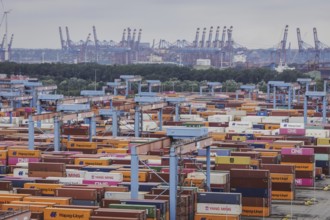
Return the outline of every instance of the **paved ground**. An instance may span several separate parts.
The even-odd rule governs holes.
[[[328,191],[320,190],[325,186],[330,185],[330,179],[328,179],[316,182],[316,190],[306,189],[300,189],[296,190],[297,196],[296,200],[292,201],[292,207],[290,201],[286,202],[274,201],[272,205],[272,213],[271,217],[263,218],[242,217],[242,220],[259,220],[263,219],[268,220],[275,219],[273,220],[285,219],[284,217],[292,213],[292,218],[288,218],[286,219],[303,220],[330,220],[330,186]],[[305,201],[311,200],[312,198],[316,198],[316,203],[309,205],[305,205]]]

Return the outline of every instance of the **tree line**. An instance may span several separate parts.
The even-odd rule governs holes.
[[[80,90],[87,89],[100,89],[108,82],[112,82],[120,77],[120,75],[140,75],[143,80],[160,80],[163,84],[163,90],[168,91],[168,90],[183,91],[199,91],[199,86],[211,82],[220,82],[231,85],[226,91],[234,90],[233,83],[242,84],[264,84],[271,80],[276,80],[288,82],[294,82],[299,78],[308,77],[297,70],[288,70],[278,74],[276,71],[264,68],[248,69],[233,68],[223,69],[216,69],[212,68],[205,70],[199,70],[188,67],[183,67],[172,65],[153,64],[143,65],[100,65],[95,63],[75,64],[50,63],[40,64],[21,64],[8,62],[0,64],[0,72],[9,75],[25,75],[31,77],[36,77],[46,85],[55,84],[58,86],[58,93],[66,95],[78,95]]]

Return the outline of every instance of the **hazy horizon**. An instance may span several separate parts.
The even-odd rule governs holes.
[[[122,36],[123,29],[127,28],[136,29],[142,29],[142,42],[152,43],[154,39],[157,44],[161,38],[170,42],[184,39],[189,42],[193,42],[197,28],[207,28],[206,40],[208,36],[209,27],[213,26],[213,38],[214,40],[216,27],[220,25],[221,33],[224,26],[234,26],[233,35],[234,41],[250,49],[260,49],[272,48],[282,40],[285,25],[289,25],[288,42],[287,47],[291,41],[291,48],[297,48],[297,42],[296,27],[300,28],[303,40],[314,47],[313,27],[317,28],[319,40],[326,44],[330,44],[330,32],[329,28],[330,14],[328,10],[330,6],[330,1],[322,0],[287,0],[206,0],[202,1],[192,0],[160,0],[156,1],[148,0],[131,1],[127,0],[116,1],[98,0],[93,1],[83,0],[2,0],[4,8],[0,7],[0,13],[11,10],[8,16],[8,35],[14,34],[13,48],[24,48],[39,49],[43,48],[56,49],[61,49],[58,27],[61,26],[66,40],[65,26],[69,27],[71,40],[75,42],[86,39],[88,34],[92,32],[92,25],[96,26],[99,41],[105,40],[119,42]],[[5,31],[5,22],[3,21],[0,30],[1,41]]]

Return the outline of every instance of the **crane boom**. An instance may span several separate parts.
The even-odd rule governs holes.
[[[4,49],[5,42],[6,36],[6,34],[4,34],[1,45],[1,49]]]
[[[203,29],[203,30],[201,42],[200,41],[201,46],[199,47],[204,48],[205,46],[205,42],[206,28]]]
[[[11,52],[12,45],[14,36],[14,34],[12,34],[8,45],[8,52]]]
[[[197,28],[195,37],[194,46],[196,49],[198,46],[199,36],[199,32],[200,28]]]
[[[59,32],[61,44],[62,51],[63,50],[67,49],[66,48],[65,41],[63,37],[62,29],[63,28],[59,27]]]
[[[300,30],[301,29],[297,28],[297,32],[298,46],[299,52],[302,52],[304,48],[303,47],[303,42],[301,36]]]
[[[70,37],[69,30],[67,26],[66,25],[66,29],[67,41],[67,45],[71,50],[72,48],[72,43]]]
[[[226,26],[224,26],[222,35],[221,46],[220,44],[221,48],[224,48],[225,44],[225,39],[227,30],[226,32]]]
[[[136,44],[136,49],[139,49],[139,45],[141,41],[142,31],[142,29],[139,29],[138,38]]]
[[[132,41],[131,39],[131,45],[130,43],[132,49],[133,47],[134,49],[135,45],[136,31],[136,30],[135,28],[133,31]]]
[[[212,40],[213,30],[213,26],[211,26],[209,33],[208,42],[207,43],[207,47],[210,48],[212,44]]]
[[[215,40],[214,39],[213,46],[214,48],[218,48],[219,37],[220,27],[218,26],[216,31]]]

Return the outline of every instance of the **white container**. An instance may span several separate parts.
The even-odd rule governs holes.
[[[58,180],[60,184],[68,185],[83,184],[83,178],[79,178],[63,177],[47,177],[46,179],[54,180]]]
[[[14,168],[13,173],[13,177],[28,177],[28,174],[29,172],[27,168]]]
[[[226,111],[226,115],[239,116],[246,116],[247,114],[248,113],[244,110],[234,110],[230,109]]]
[[[233,120],[233,116],[231,115],[211,115],[213,116],[208,116],[207,120],[210,122],[228,122]]]
[[[271,135],[279,135],[280,134],[280,130],[278,129],[273,129],[275,130],[271,130]]]
[[[149,131],[158,130],[158,121],[143,121],[143,131]]]
[[[104,198],[109,199],[119,199],[117,200],[126,199],[131,199],[131,192],[111,192],[107,191],[106,193],[105,191]],[[149,192],[138,192],[138,198],[136,199],[144,199],[144,195],[148,193]]]
[[[213,184],[226,184],[228,181],[227,176],[228,178],[228,174],[224,173],[217,173],[211,172],[210,175],[210,183]],[[206,175],[204,173],[200,172],[191,172],[193,173],[188,173],[188,178],[201,179],[206,179]]]
[[[305,127],[304,123],[280,123],[280,128],[287,128],[300,129],[304,129]]]
[[[66,169],[66,177],[73,178],[82,178],[84,179],[85,177],[85,173],[86,175],[87,171],[80,170],[70,169]]]
[[[215,132],[224,133],[225,131],[225,127],[207,127],[209,134],[211,132]]]
[[[122,173],[108,172],[86,172],[84,180],[104,180],[115,181],[122,182],[123,180],[123,175]]]
[[[228,128],[229,127],[241,127],[248,128],[252,128],[253,126],[252,122],[246,121],[230,121],[229,124]]]
[[[246,122],[250,122],[254,124],[257,124],[262,122],[262,119],[266,116],[245,116],[241,117],[241,119],[242,123],[243,121]]]
[[[272,131],[270,130],[258,130],[248,129],[250,130],[246,130],[245,133],[248,134],[257,134],[268,135],[272,135]]]
[[[248,129],[245,127],[226,127],[225,130],[226,133],[246,133],[244,132]]]
[[[306,129],[305,136],[309,136],[319,138],[328,138],[330,136],[330,132],[329,130],[317,129]]]
[[[270,117],[265,117],[262,119],[262,123],[277,123],[288,122],[289,118],[290,117],[284,116],[268,116]]]
[[[242,212],[242,207],[241,205],[225,204],[207,203],[197,203],[197,213],[200,214],[210,214],[229,215],[240,215]]]

